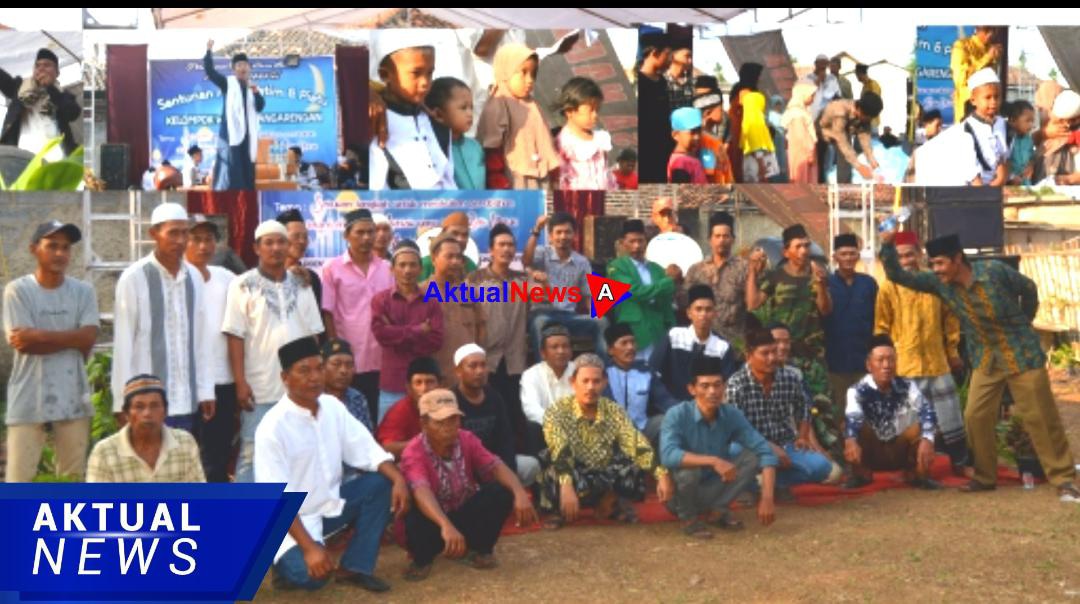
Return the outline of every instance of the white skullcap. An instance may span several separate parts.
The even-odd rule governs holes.
[[[287,237],[287,228],[276,220],[268,220],[263,222],[256,228],[254,236],[256,241],[265,235],[278,234]]]
[[[830,62],[830,58],[827,55],[823,54],[819,54],[815,59],[815,63],[823,61],[826,62]]]
[[[996,71],[991,68],[983,68],[969,77],[968,82],[968,88],[969,92],[973,92],[978,87],[989,84],[1000,84],[1000,80]]]
[[[1070,89],[1067,89],[1060,92],[1053,102],[1051,113],[1052,117],[1060,119],[1072,119],[1080,116],[1080,94]]]
[[[157,225],[169,221],[188,221],[189,217],[185,208],[181,204],[169,202],[161,204],[154,208],[151,217],[151,226]]]
[[[372,214],[372,219],[375,225],[386,224],[388,225],[391,224],[389,218],[385,214],[379,213]]]
[[[434,47],[432,32],[423,28],[412,29],[375,30],[371,32],[370,75],[374,80],[381,81],[377,70],[384,58],[399,50],[418,47]]]
[[[469,343],[458,348],[454,355],[454,365],[457,366],[467,357],[476,354],[486,355],[485,350],[475,343]]]

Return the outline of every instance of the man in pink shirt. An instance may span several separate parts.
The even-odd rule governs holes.
[[[328,338],[341,338],[349,343],[354,353],[356,374],[352,385],[363,394],[369,405],[371,417],[378,417],[379,383],[382,351],[372,332],[372,301],[377,293],[395,286],[389,263],[373,253],[375,227],[371,213],[366,209],[357,209],[346,214],[344,234],[348,249],[341,256],[328,260],[322,269],[323,291],[322,308]]]
[[[449,558],[463,558],[477,569],[495,569],[494,548],[506,518],[513,512],[518,527],[535,525],[537,516],[527,493],[512,470],[493,454],[485,449],[478,438],[460,427],[462,415],[453,392],[437,388],[423,395],[418,403],[422,432],[411,440],[401,455],[401,468],[416,504],[404,520],[407,546],[413,560],[405,573],[405,580],[415,581],[427,578],[434,560],[441,552]]]

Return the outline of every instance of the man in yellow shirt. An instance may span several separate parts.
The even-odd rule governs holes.
[[[988,26],[976,26],[973,36],[957,39],[952,48],[950,63],[954,85],[954,123],[958,123],[965,117],[965,105],[971,96],[967,81],[971,75],[986,67],[997,69],[997,63],[1003,51],[1002,44],[993,42],[995,28]]]
[[[951,371],[963,365],[959,355],[960,327],[959,320],[946,309],[938,297],[901,286],[887,280],[881,284],[877,298],[875,312],[875,333],[888,335],[894,340],[898,358],[897,375],[911,380],[934,406],[946,450],[951,459],[954,471],[961,475],[967,455],[966,437],[957,390]],[[920,270],[921,252],[917,238],[912,231],[897,233],[895,243],[901,266],[907,271]]]
[[[862,87],[861,96],[869,92],[877,95],[883,98],[880,84],[875,80],[871,79],[868,75],[868,66],[864,64],[857,64],[855,68],[855,75],[857,80],[861,83]],[[876,134],[880,124],[880,115],[871,121],[871,130]]]

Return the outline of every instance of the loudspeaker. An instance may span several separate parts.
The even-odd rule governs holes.
[[[966,248],[1003,248],[1004,241],[1003,190],[998,187],[928,187],[925,189],[928,213],[930,239],[949,234],[955,233],[959,235],[962,246]]]
[[[108,190],[123,190],[129,187],[130,153],[129,145],[125,143],[105,143],[100,145],[99,151],[101,171],[100,178],[105,181]]]

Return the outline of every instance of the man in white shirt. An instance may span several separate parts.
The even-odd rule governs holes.
[[[230,366],[236,385],[237,404],[241,407],[241,447],[236,470],[236,482],[251,482],[255,432],[261,418],[286,392],[281,381],[277,350],[286,343],[299,338],[316,336],[324,329],[312,289],[285,266],[288,246],[286,227],[275,220],[267,220],[255,230],[255,250],[259,260],[258,267],[235,278],[229,288],[221,330],[226,336]]]
[[[217,226],[202,214],[194,214],[185,259],[196,269],[204,284],[204,303],[200,310],[205,316],[206,341],[210,356],[199,361],[209,366],[214,383],[215,414],[208,420],[203,420],[200,415],[196,424],[196,436],[199,443],[204,471],[208,482],[229,482],[229,477],[227,469],[234,436],[234,424],[236,413],[236,390],[228,358],[226,337],[220,330],[225,311],[228,291],[235,274],[222,267],[208,265],[214,255],[220,234]]]
[[[520,384],[520,394],[523,412],[527,421],[526,432],[526,454],[534,455],[544,448],[542,429],[545,411],[558,400],[573,393],[573,389],[570,380],[574,367],[571,357],[572,352],[569,331],[560,324],[553,324],[543,328],[540,345],[542,361],[524,371]]]
[[[814,71],[804,77],[804,80],[817,86],[813,101],[810,108],[815,121],[817,120],[826,105],[831,101],[842,96],[841,86],[836,76],[828,71],[830,60],[826,55],[821,54],[816,57],[814,65]]]
[[[255,475],[257,482],[286,483],[286,491],[306,493],[304,501],[274,558],[275,571],[289,586],[311,590],[325,586],[332,572],[337,582],[350,582],[372,592],[388,591],[390,586],[373,575],[381,537],[389,518],[388,510],[400,518],[408,511],[409,497],[404,478],[394,464],[392,455],[381,448],[366,428],[352,416],[338,399],[324,394],[323,362],[318,345],[312,337],[303,337],[281,346],[277,354],[282,370],[280,374],[286,393],[267,413],[255,433]],[[350,526],[354,529],[337,568],[326,548],[324,538]],[[363,472],[358,476],[342,484],[343,463]]]
[[[111,381],[115,412],[120,413],[125,383],[135,375],[146,374],[158,376],[165,385],[169,402],[167,425],[193,432],[198,412],[208,421],[215,413],[214,385],[211,365],[201,361],[208,357],[204,307],[204,283],[197,270],[184,260],[191,225],[186,210],[177,203],[164,203],[153,209],[149,234],[155,243],[154,251],[124,270],[117,283],[114,306],[114,344]]]

